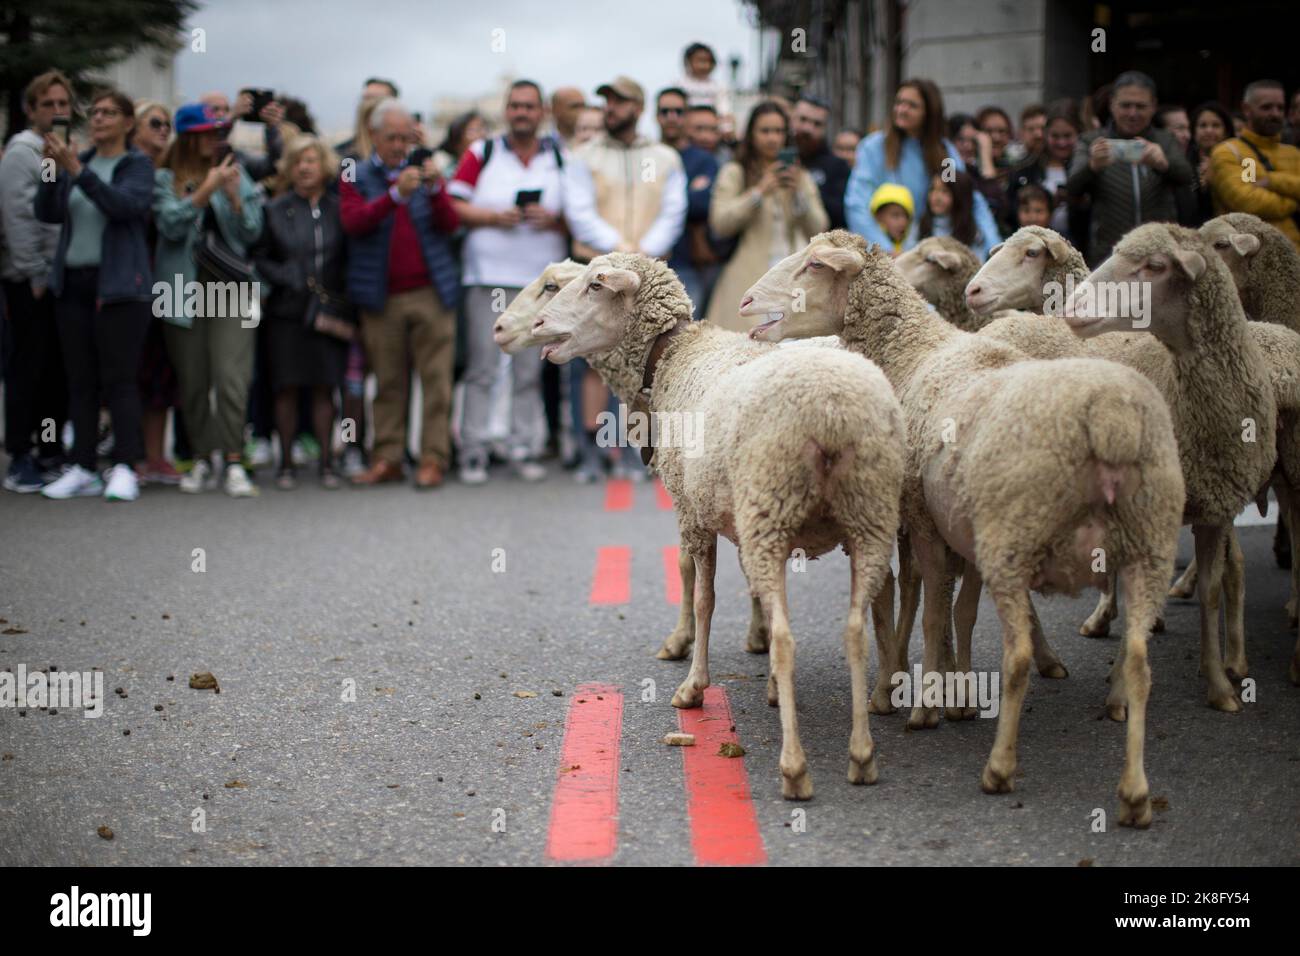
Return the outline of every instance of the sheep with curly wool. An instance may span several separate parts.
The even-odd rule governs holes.
[[[812,796],[812,785],[798,731],[793,678],[794,645],[786,603],[785,563],[794,547],[813,557],[843,544],[851,564],[850,608],[843,638],[851,674],[853,717],[848,777],[852,783],[874,783],[878,773],[868,725],[865,606],[879,598],[887,577],[897,528],[906,443],[901,410],[883,373],[860,356],[832,348],[780,349],[704,323],[689,323],[691,305],[679,280],[662,262],[637,255],[616,253],[596,258],[543,308],[533,328],[544,358],[557,363],[583,355],[619,397],[658,419],[695,416],[700,440],[693,449],[668,439],[654,444],[654,464],[673,500],[683,548],[695,560],[695,641],[691,669],[672,701],[676,707],[700,706],[708,680],[708,646],[718,534],[736,543],[751,593],[760,600],[771,637],[770,703],[779,704],[782,729],[781,768],[784,796],[797,800]],[[875,621],[882,662],[891,643],[889,619],[877,613]]]
[[[1125,701],[1129,707],[1125,767],[1119,786],[1121,824],[1145,827],[1152,813],[1143,762],[1146,704],[1151,681],[1145,645],[1171,570],[1185,494],[1170,414],[1148,379],[1118,364],[1090,360],[1032,361],[1004,343],[960,331],[932,313],[883,252],[852,233],[834,230],[773,267],[750,290],[741,304],[742,315],[778,315],[750,332],[764,341],[837,332],[846,346],[878,363],[899,394],[908,428],[908,458],[901,509],[924,580],[925,671],[937,671],[939,645],[951,604],[952,556],[959,556],[978,569],[1003,621],[1002,700],[996,739],[980,783],[991,794],[1014,789],[1018,732],[1031,655],[1031,590],[1073,593],[1097,578],[1099,556],[1120,570],[1127,589]]]
[[[965,287],[980,268],[980,262],[967,245],[956,239],[945,236],[924,238],[915,246],[899,255],[894,261],[895,266],[907,277],[913,286],[948,322],[965,331],[974,332],[988,323],[988,318],[973,311],[966,302]]]
[[[543,344],[533,336],[532,327],[541,311],[561,289],[584,271],[586,265],[567,259],[547,266],[537,278],[521,289],[494,325],[494,341],[506,353],[512,355]],[[681,591],[677,624],[656,653],[656,657],[663,660],[678,660],[685,657],[695,639],[693,606],[695,571],[695,563],[689,552],[679,547],[678,563]],[[746,651],[757,654],[767,653],[769,646],[768,634],[761,607],[756,597],[751,599],[751,618],[746,641]]]
[[[1221,586],[1228,590],[1228,666],[1244,667],[1244,620],[1240,605],[1243,583],[1241,552],[1232,532],[1234,518],[1265,489],[1277,459],[1277,403],[1264,356],[1248,324],[1227,267],[1206,239],[1193,230],[1165,223],[1150,223],[1132,230],[1117,243],[1111,256],[1077,287],[1064,308],[1066,322],[1083,338],[1123,329],[1141,328],[1165,346],[1171,357],[1172,380],[1162,389],[1174,418],[1187,494],[1183,522],[1191,524],[1199,567],[1198,594],[1201,606],[1201,673],[1207,678],[1209,702],[1217,709],[1234,712],[1242,707],[1226,672],[1218,635]],[[1128,292],[1128,303],[1116,290]]]

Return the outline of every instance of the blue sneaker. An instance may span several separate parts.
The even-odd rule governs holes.
[[[32,493],[39,492],[46,483],[41,470],[33,456],[29,453],[20,456],[11,462],[3,482],[3,487],[7,490],[18,493]]]

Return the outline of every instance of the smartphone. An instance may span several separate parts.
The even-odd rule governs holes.
[[[1112,157],[1116,161],[1120,161],[1137,164],[1145,146],[1135,139],[1118,139],[1110,138],[1109,141]]]
[[[778,162],[781,166],[790,167],[796,164],[798,157],[798,153],[796,147],[785,147],[780,150],[778,154]]]
[[[522,209],[529,205],[540,203],[543,190],[537,189],[532,190],[521,190],[517,191],[515,201],[516,206]]]
[[[433,150],[426,147],[416,147],[409,152],[406,159],[406,165],[411,166],[422,167],[427,160],[433,156]]]
[[[260,115],[262,110],[274,100],[274,90],[263,88],[252,88],[246,91],[250,93],[252,101],[250,120],[260,121]]]
[[[71,118],[66,116],[57,116],[52,119],[52,123],[53,131],[57,134],[61,127],[65,145],[70,145],[70,136]]]

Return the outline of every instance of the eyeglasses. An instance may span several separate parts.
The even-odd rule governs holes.
[[[95,107],[89,111],[89,116],[93,118],[98,117],[113,118],[122,115],[122,111],[116,108],[100,107]]]
[[[659,115],[673,115],[680,116],[685,114],[685,108],[665,107],[658,110]]]
[[[151,117],[148,122],[148,126],[153,130],[157,131],[167,129],[165,130],[170,130],[172,125],[169,121],[156,117]]]

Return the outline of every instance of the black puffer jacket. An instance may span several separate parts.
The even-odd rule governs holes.
[[[1116,242],[1126,233],[1138,225],[1155,221],[1177,222],[1178,214],[1175,189],[1190,184],[1193,174],[1184,153],[1170,133],[1149,126],[1138,135],[1161,146],[1169,166],[1163,173],[1149,166],[1115,161],[1097,173],[1089,167],[1089,149],[1098,137],[1119,138],[1112,124],[1081,136],[1071,163],[1066,188],[1071,197],[1089,196],[1091,200],[1091,235],[1087,244],[1086,257],[1089,264],[1095,266],[1108,257]]]
[[[257,272],[272,287],[265,309],[268,319],[304,323],[312,295],[308,285],[308,279],[334,297],[342,298],[346,285],[346,238],[341,225],[338,196],[327,191],[319,200],[314,215],[310,202],[291,190],[266,206],[263,235],[251,252]]]

